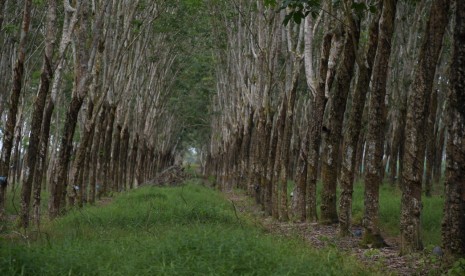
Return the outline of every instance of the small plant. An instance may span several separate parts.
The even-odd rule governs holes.
[[[363,254],[364,256],[365,257],[371,259],[378,258],[380,256],[380,252],[381,253],[379,249],[371,248],[366,250],[365,250]]]
[[[448,271],[447,274],[448,275],[456,276],[465,275],[465,258],[459,258]]]

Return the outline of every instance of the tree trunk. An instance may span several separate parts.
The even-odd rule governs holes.
[[[93,130],[95,125],[96,115],[93,115],[93,112],[98,113],[98,110],[94,112],[94,103],[89,99],[88,107],[87,112],[88,112],[86,120],[81,135],[81,140],[78,148],[75,155],[74,161],[72,165],[71,174],[67,194],[69,207],[75,207],[76,199],[82,190],[82,181],[78,181],[85,166],[85,160],[87,149],[92,140]]]
[[[7,121],[4,131],[0,164],[0,176],[5,177],[5,181],[0,184],[0,221],[3,221],[6,193],[6,189],[8,181],[11,152],[13,146],[14,132],[16,123],[19,101],[22,88],[23,75],[24,71],[24,65],[26,54],[26,46],[31,18],[31,12],[32,0],[24,0],[23,16],[20,37],[20,41],[18,47],[18,56],[13,73],[13,85],[9,100],[9,107]]]
[[[435,158],[434,158],[436,142],[436,136],[434,131],[435,127],[437,108],[438,101],[437,97],[438,91],[433,91],[431,96],[428,119],[427,121],[426,132],[427,139],[426,142],[426,158],[425,163],[426,161],[425,176],[425,197],[431,197],[433,180],[432,182],[433,173],[432,171],[433,169]]]
[[[359,24],[355,22],[350,22],[351,30],[346,30],[341,60],[338,65],[335,75],[335,79],[330,87],[331,98],[329,106],[327,122],[324,127],[325,133],[323,137],[322,164],[321,172],[323,184],[321,210],[321,223],[325,224],[329,224],[337,222],[338,218],[336,206],[336,194],[338,167],[343,121],[347,98],[354,69],[356,48],[358,44],[359,30]]]
[[[6,1],[7,0],[0,0],[0,29],[2,29],[2,24],[4,19],[4,15],[3,13]],[[1,116],[1,111],[0,113],[0,118]]]
[[[120,172],[119,176],[121,185],[121,189],[124,190],[130,189],[130,187],[127,182],[127,166],[129,147],[129,137],[130,137],[128,129],[127,124],[124,124],[124,125],[121,132],[121,139],[122,143],[121,148],[119,160],[119,168]]]
[[[129,161],[130,166],[129,171],[129,184],[130,188],[133,188],[134,187],[135,175],[136,167],[135,169],[137,159],[138,151],[139,135],[136,133],[134,138],[133,138],[130,156],[130,163]]]
[[[367,148],[365,153],[366,159],[365,184],[365,191],[364,195],[365,209],[363,221],[364,233],[362,240],[362,244],[366,246],[370,245],[376,248],[383,247],[385,243],[381,235],[379,228],[379,187],[383,180],[383,159],[386,113],[385,99],[389,60],[391,52],[391,44],[394,27],[394,22],[396,11],[397,0],[384,0],[382,13],[380,18],[378,46],[373,68],[369,106],[369,119],[366,140]]]
[[[282,147],[281,149],[280,172],[279,180],[281,188],[280,209],[280,215],[279,219],[282,221],[289,221],[288,208],[288,195],[287,188],[288,172],[287,168],[290,158],[290,148],[294,116],[295,108],[295,103],[297,91],[297,87],[298,79],[300,72],[302,58],[298,56],[293,59],[291,79],[290,86],[290,90],[286,93],[289,95],[288,102],[286,105],[285,116],[283,132]]]
[[[60,144],[60,151],[53,170],[53,177],[51,185],[49,205],[49,215],[52,219],[60,215],[62,199],[66,194],[68,170],[72,149],[72,141],[78,117],[78,114],[84,100],[78,97],[73,97],[70,104],[66,117],[64,125],[63,133]]]
[[[110,170],[111,168],[110,178],[112,182],[112,191],[115,192],[120,192],[120,189],[117,176],[119,172],[119,168],[118,167],[120,150],[121,132],[122,128],[119,122],[116,122],[116,127],[113,131],[113,136],[112,140],[113,142],[110,165],[111,164]]]
[[[34,191],[33,192],[34,201],[33,199],[34,218],[35,224],[39,226],[40,220],[40,213],[41,191],[41,186],[44,179],[46,169],[48,146],[49,146],[50,126],[51,119],[53,112],[54,104],[50,96],[49,97],[43,115],[42,125],[41,128],[40,145],[38,165],[36,166],[36,170],[34,174],[33,187]]]
[[[110,106],[107,117],[105,127],[105,133],[103,143],[103,175],[101,191],[102,195],[107,195],[109,187],[110,171],[111,148],[113,135],[112,137],[113,126],[115,118],[115,114],[116,108],[115,106]]]
[[[366,94],[369,88],[369,84],[378,43],[378,27],[380,12],[377,12],[377,15],[371,21],[369,29],[369,38],[366,50],[363,64],[359,64],[359,70],[357,80],[353,91],[351,108],[344,136],[343,156],[342,160],[340,182],[341,186],[339,224],[339,228],[341,236],[346,236],[350,234],[352,207],[352,199],[354,178],[357,153],[357,147],[361,130],[361,126]],[[378,11],[382,9],[382,5],[378,5]]]
[[[267,169],[266,176],[265,193],[264,198],[265,196],[265,212],[268,216],[273,214],[273,183],[274,171],[276,159],[275,157],[277,148],[278,138],[276,126],[273,128],[271,127],[273,119],[274,118],[269,118],[269,123],[271,130],[271,134],[269,148],[267,155]],[[273,115],[269,116],[273,117]]]
[[[307,220],[313,221],[317,221],[317,211],[316,190],[318,171],[318,167],[320,156],[320,148],[322,125],[327,100],[325,96],[325,91],[326,77],[328,69],[328,63],[331,47],[332,34],[328,32],[324,35],[321,48],[320,63],[317,86],[316,89],[316,95],[312,102],[310,120],[309,149],[309,158],[307,170],[307,189],[306,193],[307,199]]]
[[[437,136],[436,141],[437,141],[435,147],[435,154],[434,159],[435,157],[434,166],[434,171],[433,175],[435,183],[439,183],[441,179],[442,171],[442,164],[444,151],[445,137],[445,129],[446,129],[444,125],[443,125],[439,127],[439,128],[436,135]]]
[[[401,254],[408,254],[422,249],[420,216],[422,207],[421,198],[422,182],[425,151],[425,136],[423,132],[425,129],[431,92],[435,74],[436,67],[442,44],[442,40],[445,29],[448,22],[447,17],[449,9],[449,0],[435,0],[432,4],[430,15],[428,20],[426,32],[419,54],[419,59],[414,76],[408,100],[407,117],[405,130],[406,132],[404,160],[404,168],[402,172],[402,189],[400,229],[401,235]]]
[[[309,137],[309,133],[308,128],[304,135],[298,157],[296,165],[296,172],[295,183],[296,187],[294,195],[296,204],[295,209],[295,214],[297,217],[296,219],[301,222],[306,221],[306,200],[307,178],[308,154],[309,149],[309,145],[308,141]]]
[[[452,62],[450,68],[450,88],[448,96],[449,103],[448,138],[446,152],[447,150],[447,160],[445,186],[445,197],[444,216],[442,224],[442,235],[443,243],[446,254],[461,257],[465,257],[465,148],[465,49],[463,46],[465,43],[465,2],[460,0],[451,1],[455,7],[455,25],[453,35],[454,40],[452,54]]]
[[[90,151],[91,156],[90,158],[92,165],[90,169],[89,176],[89,203],[94,204],[96,199],[97,193],[100,188],[100,181],[99,177],[100,173],[100,168],[102,167],[101,158],[100,159],[101,153],[103,143],[100,141],[104,140],[103,134],[105,129],[104,127],[105,117],[105,105],[99,113],[99,120],[98,124],[94,130],[93,140],[92,144],[91,153]]]
[[[47,31],[45,40],[45,49],[39,88],[37,96],[34,102],[31,121],[31,127],[29,139],[29,145],[25,157],[25,163],[22,172],[21,208],[20,215],[20,225],[25,228],[29,225],[31,194],[33,183],[34,173],[36,169],[36,162],[40,147],[40,138],[43,114],[53,72],[52,65],[52,58],[55,41],[56,25],[56,0],[48,0],[47,27],[46,25]]]
[[[276,123],[276,132],[277,138],[275,162],[273,171],[272,186],[272,217],[276,219],[280,219],[280,206],[279,204],[280,200],[279,193],[280,173],[283,151],[282,152],[283,140],[283,136],[285,127],[285,123],[286,113],[288,101],[287,99],[288,95],[286,93],[283,98],[280,106],[278,115]]]

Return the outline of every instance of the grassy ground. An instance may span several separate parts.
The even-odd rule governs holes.
[[[424,246],[429,247],[441,244],[441,223],[443,215],[443,207],[444,201],[442,197],[438,195],[429,198],[425,197],[422,198],[423,208],[421,216],[422,226],[422,235]],[[400,219],[400,208],[401,192],[398,187],[393,187],[386,183],[380,187],[380,227],[385,234],[392,236],[398,236],[400,233],[399,227]],[[354,223],[360,224],[363,217],[363,212],[364,208],[363,204],[364,192],[363,184],[357,183],[354,188],[354,196],[353,213]]]
[[[108,205],[97,207],[86,207],[80,210],[76,210],[53,222],[43,226],[40,232],[32,232],[25,234],[11,233],[7,236],[0,236],[0,275],[185,275],[238,275],[365,275],[374,273],[368,271],[352,258],[333,249],[315,250],[303,245],[299,240],[292,240],[269,234],[248,222],[246,218],[237,216],[232,205],[219,193],[195,184],[190,184],[182,188],[141,188],[118,196]]]
[[[421,216],[422,224],[422,235],[424,246],[430,250],[437,245],[441,245],[441,224],[443,216],[443,210],[444,200],[442,196],[442,187],[436,186],[434,188],[435,192],[433,196],[428,198],[423,196],[422,199],[423,207]],[[385,182],[380,188],[379,203],[380,201],[380,227],[384,235],[397,236],[400,234],[399,226],[400,220],[400,210],[401,192],[398,187],[394,187]],[[362,182],[358,182],[354,184],[353,203],[353,210],[352,223],[355,225],[361,225],[364,211],[364,186]],[[320,198],[322,187],[321,183],[318,183],[317,190],[317,203],[319,207],[322,199]],[[288,181],[289,195],[294,187],[294,182]],[[340,190],[338,186],[337,196],[339,201]],[[319,215],[320,209],[317,209]]]

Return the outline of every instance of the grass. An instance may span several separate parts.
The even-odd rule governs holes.
[[[148,187],[135,190],[119,195],[109,204],[104,207],[93,206],[75,210],[55,221],[44,225],[36,239],[0,236],[0,275],[200,275],[338,275],[342,273],[350,275],[362,275],[373,274],[352,258],[334,249],[320,250],[311,249],[300,241],[268,234],[255,226],[244,217],[237,217],[232,206],[220,193],[198,185],[190,184],[182,188],[158,188]]]
[[[400,224],[401,192],[398,187],[394,187],[386,183],[384,183],[380,188],[379,202],[380,206],[380,227],[383,232],[391,236],[397,236],[400,234],[399,225]],[[422,197],[423,208],[421,216],[422,230],[422,237],[425,247],[441,244],[441,223],[443,215],[443,207],[444,201],[442,197],[435,194],[433,197]],[[356,183],[354,187],[353,218],[355,224],[360,224],[363,217],[363,212],[364,208],[363,204],[364,192],[364,188],[362,183]]]
[[[422,228],[422,235],[424,246],[429,247],[441,244],[441,224],[443,216],[444,199],[438,190],[433,196],[428,198],[422,195],[422,201],[423,207],[421,216]],[[401,192],[398,187],[394,187],[387,183],[380,186],[379,204],[380,202],[380,227],[383,232],[390,236],[397,236],[400,234],[399,225],[400,224]],[[354,186],[352,213],[352,223],[355,225],[361,225],[364,211],[364,187],[362,182],[356,182]],[[319,207],[321,203],[321,196],[322,185],[320,181],[317,186],[317,203]],[[289,180],[288,185],[289,194],[294,188],[295,183]],[[340,190],[338,186],[337,195],[339,199]],[[320,209],[318,206],[318,216],[320,216]],[[441,188],[435,187],[436,191]]]

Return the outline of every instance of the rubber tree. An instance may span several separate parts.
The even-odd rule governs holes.
[[[386,107],[385,103],[387,76],[389,71],[389,61],[391,53],[391,43],[394,30],[394,22],[396,11],[397,0],[384,0],[379,26],[379,32],[378,45],[373,67],[371,83],[369,106],[369,120],[366,140],[367,146],[365,154],[366,156],[366,170],[364,179],[365,185],[364,196],[365,210],[363,220],[364,234],[362,240],[362,244],[367,245],[369,244],[374,247],[382,247],[386,244],[381,236],[379,225],[379,187],[382,183],[384,174],[383,173],[384,133],[386,117]]]
[[[19,43],[16,63],[13,70],[13,84],[9,99],[9,106],[6,125],[4,130],[3,139],[3,144],[0,159],[0,176],[3,176],[5,180],[0,184],[0,220],[3,220],[5,202],[6,190],[8,181],[10,164],[10,159],[13,146],[14,131],[16,126],[19,101],[22,89],[22,84],[24,76],[24,65],[26,57],[26,49],[31,19],[32,0],[25,0],[23,9]]]
[[[413,80],[409,93],[407,105],[407,115],[405,129],[406,135],[403,158],[404,168],[402,172],[402,182],[401,217],[400,221],[401,243],[401,254],[408,254],[422,249],[421,232],[421,221],[420,221],[422,206],[421,198],[422,190],[422,183],[424,168],[425,146],[426,142],[423,133],[425,129],[429,110],[428,111],[435,73],[445,31],[448,21],[448,16],[450,0],[434,0],[432,4],[425,35],[423,39]]]
[[[464,177],[465,171],[465,49],[463,46],[465,42],[465,1],[453,0],[455,25],[453,32],[453,41],[452,62],[450,66],[450,87],[448,95],[449,104],[448,119],[448,139],[446,149],[447,154],[445,180],[445,197],[444,216],[442,224],[442,235],[443,243],[446,254],[457,257],[461,257],[465,256],[465,181]]]

